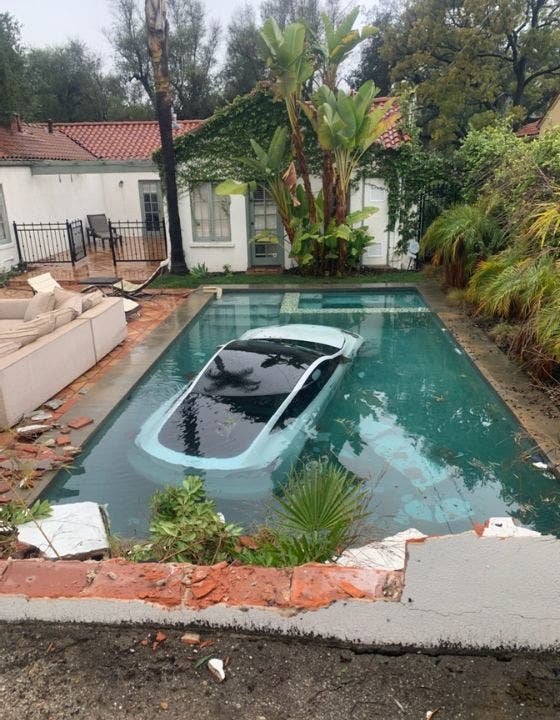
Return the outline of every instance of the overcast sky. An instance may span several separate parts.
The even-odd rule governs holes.
[[[21,23],[22,42],[26,46],[36,47],[61,44],[70,38],[79,38],[104,57],[106,64],[110,64],[112,53],[110,45],[103,33],[103,29],[111,26],[112,20],[109,0],[0,0],[0,11],[7,11]],[[243,0],[201,0],[207,11],[207,16],[220,20],[224,31],[230,16],[243,4]],[[257,13],[260,0],[247,0]]]

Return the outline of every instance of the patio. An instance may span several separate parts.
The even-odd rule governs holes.
[[[27,283],[27,278],[49,271],[57,281],[64,285],[73,285],[90,277],[103,276],[117,276],[135,282],[141,282],[147,278],[159,264],[160,260],[125,262],[119,262],[116,270],[110,249],[98,249],[91,252],[82,260],[73,265],[69,263],[29,264],[27,272],[11,279],[9,284],[9,288],[21,288],[30,289]]]

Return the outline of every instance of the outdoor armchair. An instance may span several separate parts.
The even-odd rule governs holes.
[[[91,241],[96,249],[96,241],[100,240],[103,250],[105,247],[105,241],[110,241],[111,235],[109,223],[105,214],[93,214],[91,215],[87,215],[88,226],[86,229],[88,246],[91,246]],[[113,239],[118,241],[122,246],[122,235],[118,235],[113,232]]]

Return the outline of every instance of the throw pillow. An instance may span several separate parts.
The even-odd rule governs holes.
[[[87,293],[82,294],[82,311],[84,312],[97,305],[101,303],[105,297],[102,291],[97,289]]]
[[[82,313],[82,296],[78,293],[69,291],[59,288],[55,288],[54,293],[55,300],[54,309],[56,310],[62,307],[70,307],[74,312],[74,317],[76,317]]]
[[[55,298],[54,293],[38,292],[31,299],[28,304],[24,314],[23,321],[27,322],[32,320],[40,314],[47,312],[53,309],[55,305]]]
[[[39,315],[37,319],[45,318],[50,319],[54,319],[54,329],[56,329],[71,322],[75,317],[75,311],[70,307],[60,307],[58,309]]]

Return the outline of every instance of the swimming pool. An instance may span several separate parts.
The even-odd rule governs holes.
[[[60,474],[42,496],[58,502],[86,500],[107,504],[113,531],[125,536],[146,535],[150,497],[165,484],[178,483],[185,472],[145,455],[133,442],[146,418],[200,370],[218,345],[236,337],[250,328],[289,323],[328,324],[360,333],[365,342],[303,448],[301,462],[324,455],[353,471],[372,488],[372,521],[381,536],[413,526],[429,534],[456,532],[471,528],[471,521],[507,514],[542,532],[557,532],[560,528],[559,480],[533,466],[535,447],[510,412],[416,292],[411,289],[361,292],[229,293],[207,305],[96,434],[72,470]],[[273,471],[237,474],[208,472],[205,477],[207,490],[227,518],[247,525],[264,520],[272,493],[280,490],[287,471],[287,461]]]

